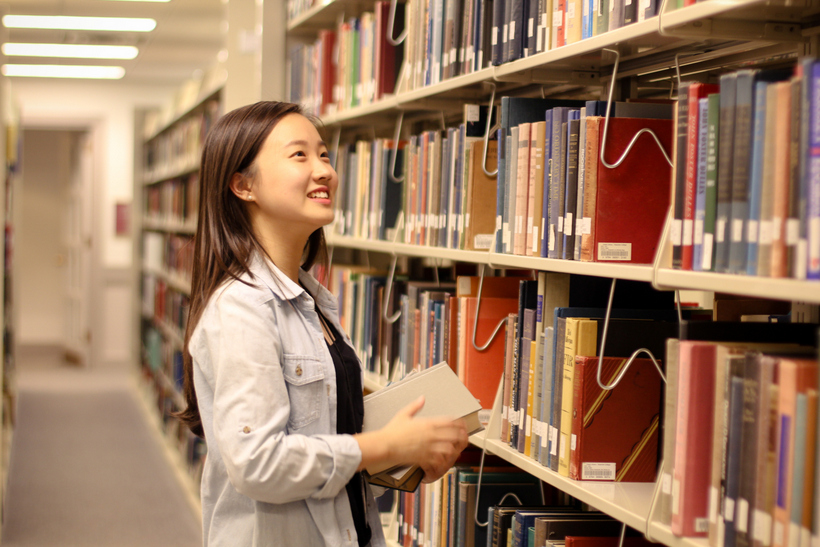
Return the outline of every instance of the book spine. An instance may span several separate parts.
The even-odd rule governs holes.
[[[750,154],[752,148],[754,101],[753,95],[756,70],[742,70],[737,73],[736,84],[735,124],[733,150],[732,197],[729,220],[729,256],[726,270],[731,273],[745,272],[747,243],[746,235],[748,216],[748,197]]]
[[[746,237],[748,242],[746,264],[746,275],[757,275],[758,257],[758,246],[763,176],[763,165],[766,124],[767,82],[758,81],[755,86],[755,105],[753,137],[753,148],[751,158],[751,169],[749,187],[749,214]]]
[[[717,194],[714,270],[720,272],[724,272],[728,270],[729,248],[729,234],[727,228],[731,212],[732,194],[732,175],[733,163],[735,106],[737,73],[731,73],[720,76],[720,107]]]
[[[689,95],[689,90],[694,82],[681,82],[678,95],[677,107],[676,150],[676,167],[674,201],[674,214],[671,231],[672,251],[672,268],[683,269],[684,219],[686,196],[686,180],[688,151]]]
[[[580,127],[580,119],[575,119],[568,122],[568,132],[567,177],[564,195],[565,204],[564,208],[563,237],[562,258],[572,260],[574,256],[574,235],[573,231],[577,197]]]
[[[816,60],[806,72],[809,99],[808,104],[808,118],[803,118],[808,124],[808,142],[806,162],[807,168],[806,184],[807,188],[807,221],[808,268],[807,279],[820,279],[820,64]]]
[[[695,345],[690,342],[681,342],[678,394],[678,411],[676,421],[676,448],[673,486],[672,515],[671,528],[674,535],[688,537],[705,537],[708,531],[708,502],[704,493],[708,490],[711,449],[713,404],[711,395],[714,389],[714,347],[707,344]]]
[[[692,270],[701,271],[703,264],[703,244],[706,190],[706,180],[708,140],[708,98],[698,99],[698,144],[694,216],[693,237],[693,249]]]

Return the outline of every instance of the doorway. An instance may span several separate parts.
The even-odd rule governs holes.
[[[80,366],[87,366],[92,360],[92,334],[88,299],[93,251],[93,219],[91,204],[93,196],[93,142],[90,131],[83,130],[24,128],[22,135],[21,184],[17,191],[14,215],[15,237],[15,266],[17,345],[23,351],[29,348],[46,348],[62,356],[65,361]]]

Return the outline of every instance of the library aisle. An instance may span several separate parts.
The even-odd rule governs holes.
[[[197,547],[201,545],[200,523],[196,511],[185,495],[140,400],[136,385],[129,373],[99,372],[63,364],[54,350],[26,350],[17,357],[17,421],[13,440],[2,542],[3,547],[40,547],[48,545],[67,547]]]

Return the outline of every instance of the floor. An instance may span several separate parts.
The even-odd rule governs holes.
[[[2,547],[197,547],[201,545],[201,525],[195,508],[175,472],[145,405],[141,401],[134,375],[122,372],[102,372],[77,367],[64,362],[57,350],[45,348],[26,348],[17,356],[17,412],[2,530]]]

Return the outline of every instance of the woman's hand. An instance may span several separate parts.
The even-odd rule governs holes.
[[[362,450],[361,470],[375,463],[386,463],[390,466],[401,464],[417,464],[424,470],[426,483],[439,479],[452,466],[459,455],[468,444],[468,437],[464,421],[445,418],[414,418],[424,405],[424,397],[418,399],[398,412],[383,429],[355,436]]]

